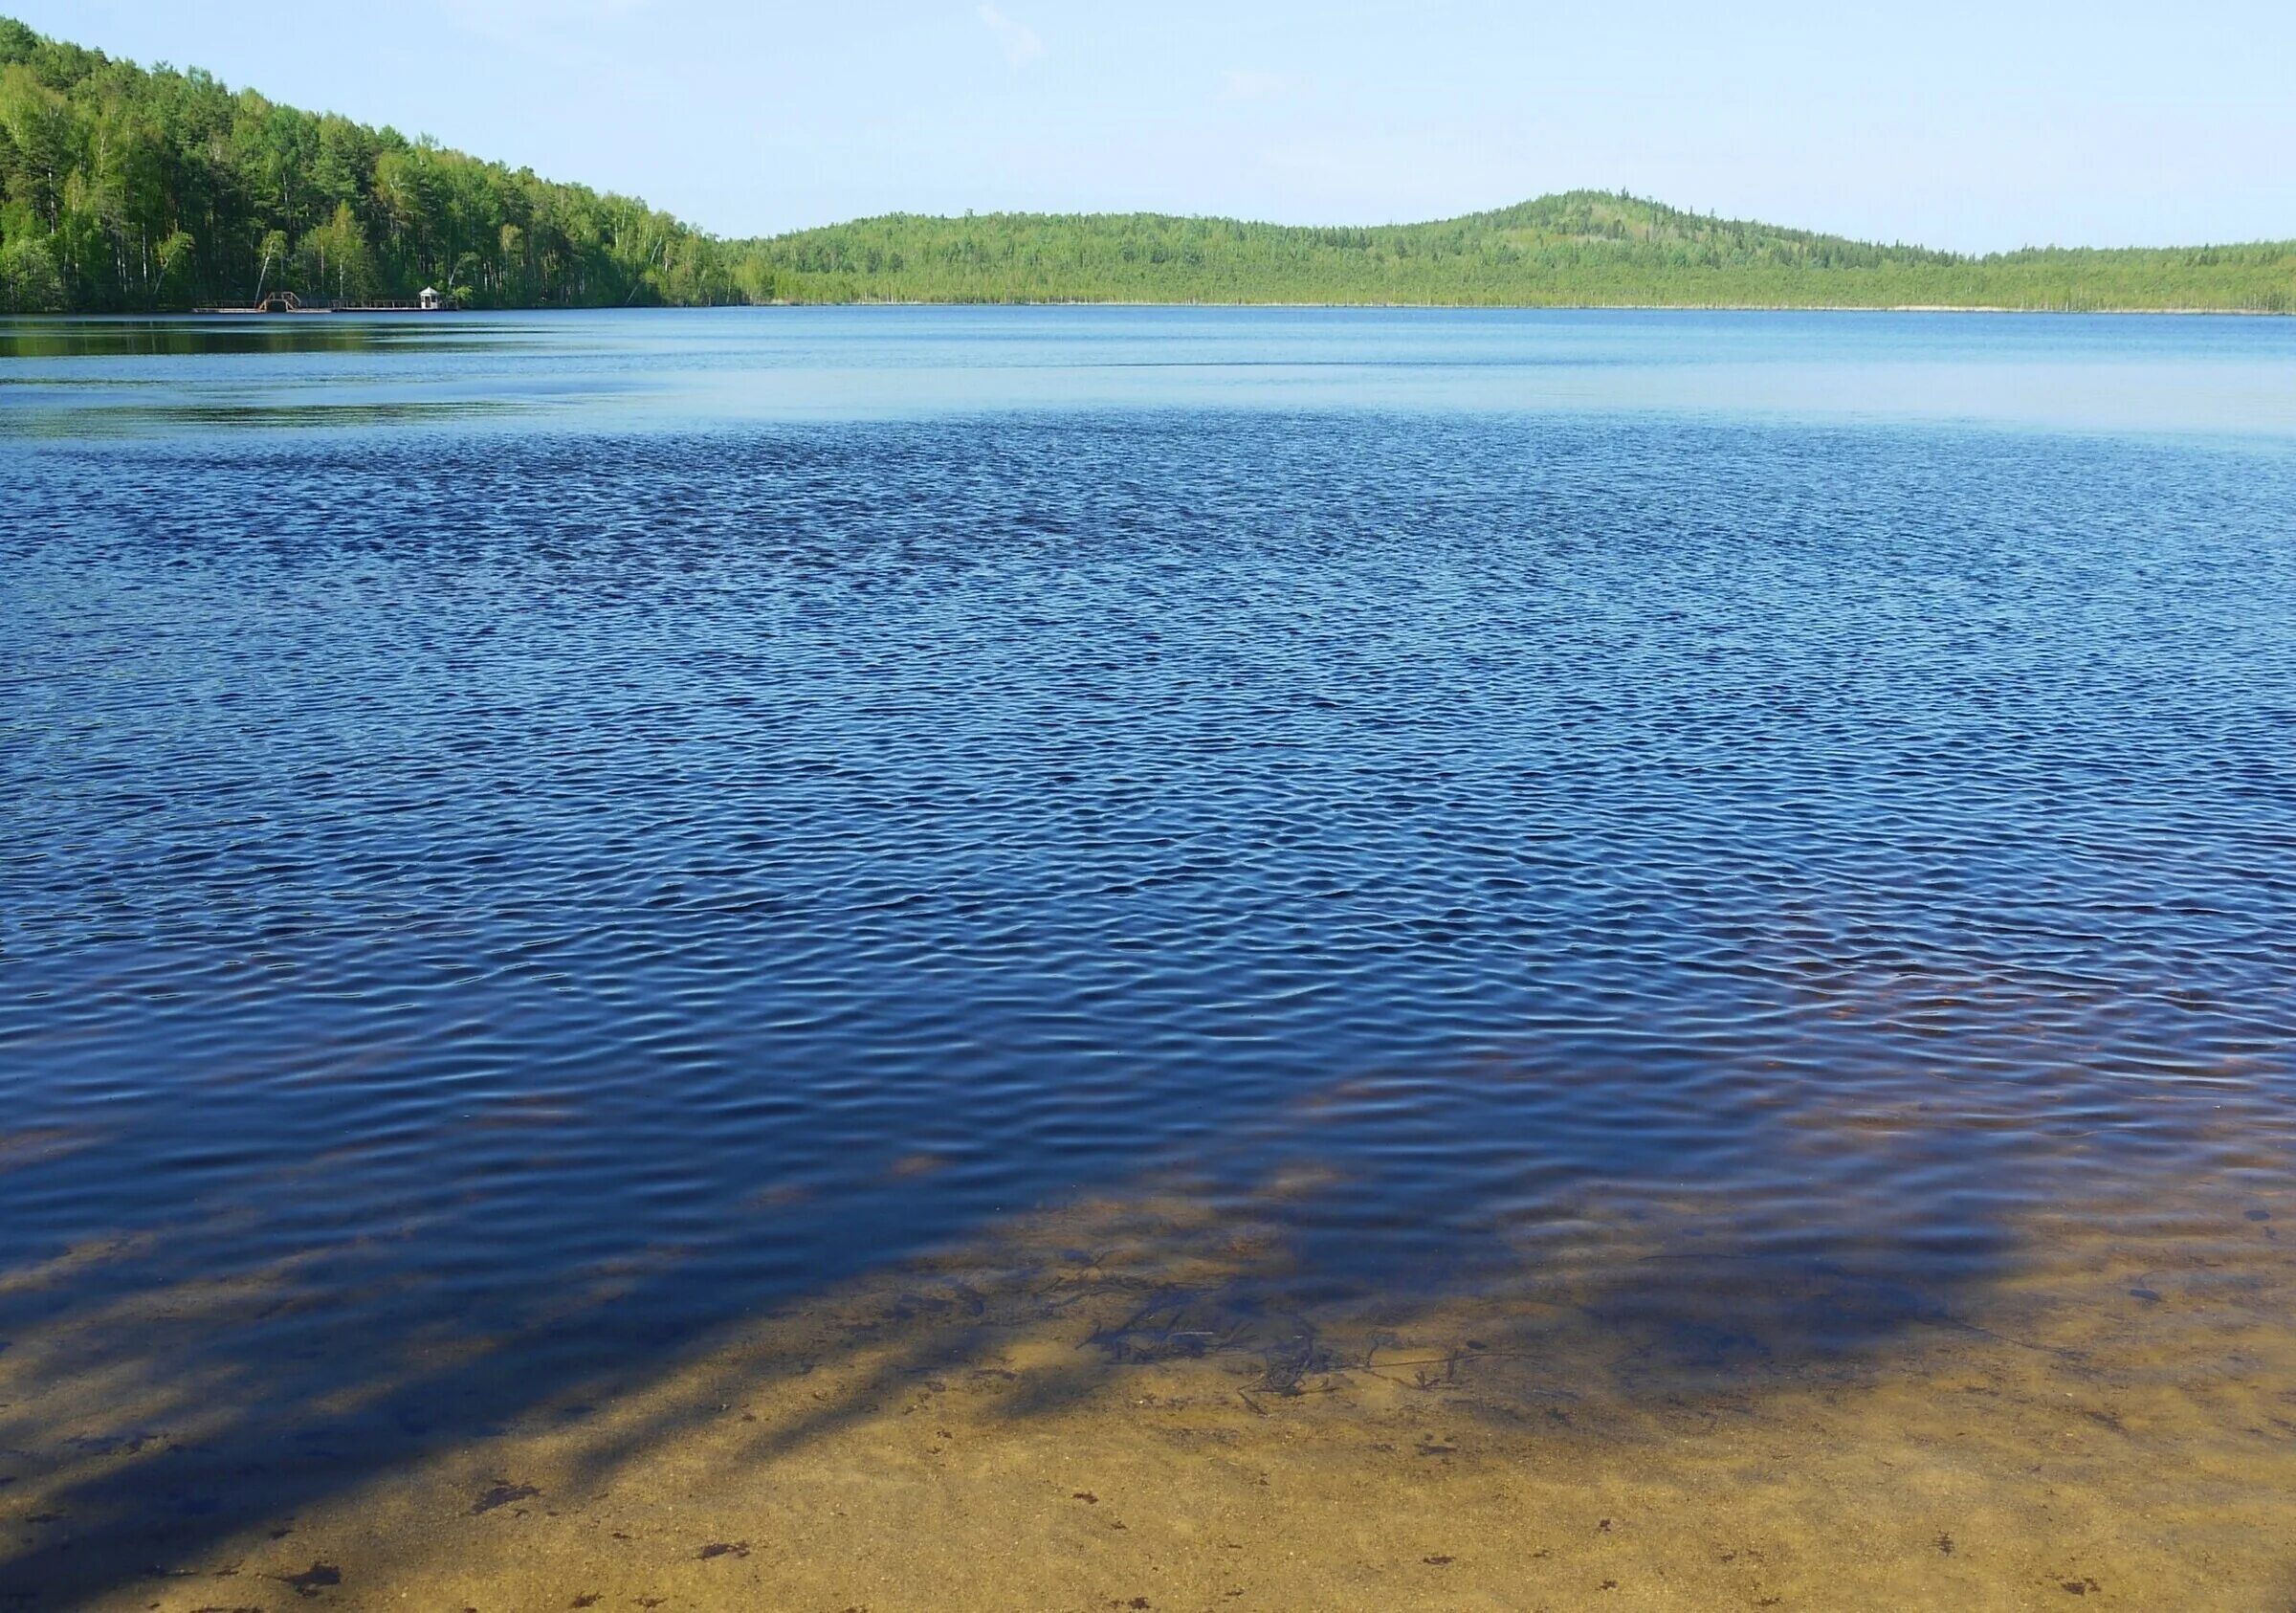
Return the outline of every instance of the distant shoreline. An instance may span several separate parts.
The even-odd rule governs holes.
[[[2296,310],[2188,306],[2065,308],[1984,304],[1561,303],[1159,300],[1101,298],[1035,299],[782,299],[707,304],[538,305],[433,310],[358,310],[267,313],[215,307],[135,312],[0,313],[0,321],[26,323],[208,319],[273,322],[343,319],[430,320],[491,315],[697,312],[741,309],[959,309],[1086,308],[1267,311],[1314,311],[1571,313],[1634,312],[1785,314],[1968,314],[2065,317],[2207,317],[2282,320],[2296,317]]]
[[[1696,312],[1888,314],[1933,313],[2071,316],[2204,316],[2274,319],[2296,317],[2296,310],[2205,307],[2131,307],[2066,308],[1945,304],[1601,303],[1391,302],[1351,301],[1232,301],[1093,298],[1042,299],[923,299],[858,298],[846,300],[779,299],[724,306],[866,308],[1174,308],[1263,310],[1345,310],[1458,312]],[[476,312],[598,310],[501,310]]]
[[[1364,310],[1368,313],[1843,313],[1846,315],[1884,315],[1888,313],[1983,313],[1987,315],[2043,315],[2058,320],[2082,317],[2214,317],[2218,320],[2291,320],[2296,311],[2284,308],[2016,308],[2008,303],[1214,303],[1089,297],[1063,298],[901,298],[897,297],[862,297],[846,302],[783,298],[756,303],[621,303],[617,305],[530,305],[526,308],[445,308],[422,315],[392,310],[260,315],[242,308],[165,308],[147,313],[44,313],[0,316],[14,321],[86,320],[435,320],[446,317],[513,313],[714,313],[730,308],[1181,308],[1250,310]]]

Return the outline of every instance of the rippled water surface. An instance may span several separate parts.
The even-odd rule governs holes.
[[[1560,1282],[1666,1385],[1777,1363],[1869,1359],[2030,1269],[2038,1223],[2079,1197],[2122,1239],[2218,1190],[2228,1242],[2268,1232],[2296,1125],[2296,323],[2239,320],[914,310],[0,325],[0,1335],[85,1324],[159,1289],[232,1315],[194,1353],[202,1395],[293,1402],[310,1494],[659,1360],[708,1331],[1088,1198],[1172,1196],[1249,1227],[1271,1257],[1177,1288],[1099,1342],[1111,1354],[1232,1346],[1292,1388],[1320,1332]],[[121,1504],[161,1481],[127,1468],[85,1484]]]

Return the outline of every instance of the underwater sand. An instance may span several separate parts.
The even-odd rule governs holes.
[[[164,1610],[344,1606],[861,1609],[1823,1607],[2279,1607],[2296,1585],[2296,1289],[2282,1231],[2296,1197],[2188,1186],[2145,1200],[2069,1203],[2025,1228],[2015,1272],[1952,1313],[1913,1311],[1885,1346],[1840,1354],[1808,1348],[1794,1320],[1805,1308],[1904,1301],[1819,1271],[1755,1304],[1663,1208],[1621,1227],[1584,1229],[1584,1268],[1661,1267],[1656,1294],[1626,1298],[1562,1270],[1408,1314],[1265,1308],[1247,1296],[1284,1286],[1281,1248],[1171,1185],[1042,1215],[709,1339],[654,1380],[595,1385],[311,1508],[293,1505],[297,1423],[355,1411],[356,1389],[324,1407],[218,1404],[201,1395],[198,1360],[267,1312],[262,1287],[160,1293],[0,1354],[0,1437],[9,1454],[0,1522],[59,1606],[84,1569],[98,1608]],[[280,1510],[224,1539],[199,1539],[202,1494],[232,1485],[276,1488]],[[129,1516],[87,1517],[70,1497],[131,1468],[145,1504]],[[150,1567],[113,1580],[121,1552]]]

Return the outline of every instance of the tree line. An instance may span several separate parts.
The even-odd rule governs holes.
[[[247,303],[274,289],[342,301],[408,298],[431,286],[461,305],[492,307],[741,301],[723,245],[636,200],[544,180],[385,128],[276,105],[250,89],[232,92],[201,71],[144,70],[0,17],[0,307],[12,312],[137,312]]]
[[[430,286],[460,307],[505,308],[821,301],[1104,301],[1495,305],[1970,306],[2296,311],[2296,241],[2186,249],[2043,249],[1974,257],[1717,218],[1619,193],[1579,190],[1437,223],[1317,229],[1162,214],[889,215],[756,240],[719,240],[629,198],[554,182],[383,128],[281,106],[197,71],[144,70],[0,18],[0,312],[150,312],[249,304],[275,290],[338,302],[408,299]]]
[[[1525,306],[1644,305],[1771,307],[1952,305],[2078,310],[2187,308],[2296,312],[2296,241],[2192,250],[2036,250],[1976,257],[1709,217],[1620,193],[1578,190],[1439,223],[1324,230],[1168,215],[992,215],[960,218],[891,215],[784,235],[743,248],[742,279],[787,300],[1269,302]]]

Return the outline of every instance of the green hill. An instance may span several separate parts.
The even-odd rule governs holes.
[[[757,293],[796,300],[1095,300],[1508,305],[1981,306],[2062,309],[2296,309],[2296,241],[2191,250],[2044,250],[1973,257],[1698,215],[1623,194],[1576,191],[1442,222],[1365,228],[1307,228],[1161,215],[996,214],[958,219],[892,215],[785,235],[740,247],[744,283]]]
[[[721,241],[631,199],[545,180],[397,133],[278,105],[196,71],[144,70],[0,18],[0,312],[144,312],[249,302],[273,288],[343,301],[407,298],[428,284],[470,307],[601,306],[782,300],[1286,302],[1496,305],[1995,306],[2022,308],[2296,310],[2296,241],[2190,249],[2046,249],[1974,257],[1710,217],[1622,194],[1578,190],[1437,223],[1317,229],[1161,214],[883,216],[759,240]]]
[[[719,244],[638,201],[554,182],[345,119],[277,106],[253,91],[232,91],[202,72],[147,71],[77,46],[47,40],[12,19],[0,18],[0,311],[136,312],[246,301],[273,287],[337,300],[405,298],[430,284],[475,306],[727,302],[742,299]]]

